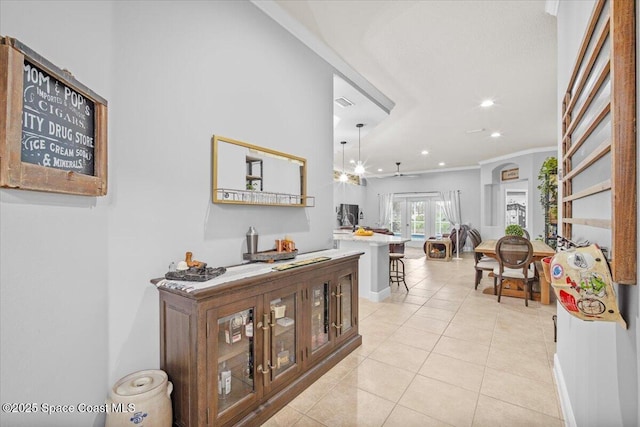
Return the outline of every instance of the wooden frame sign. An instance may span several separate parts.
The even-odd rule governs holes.
[[[107,194],[107,101],[76,80],[70,73],[60,69],[17,40],[9,37],[1,37],[0,42],[0,170],[0,187],[93,196],[102,196]]]
[[[519,179],[519,168],[512,168],[514,169],[503,170],[501,173],[501,177],[502,181],[515,180]]]

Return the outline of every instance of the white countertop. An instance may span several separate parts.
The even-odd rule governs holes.
[[[219,276],[207,281],[201,282],[182,281],[163,279],[156,283],[156,287],[162,287],[178,289],[187,292],[192,292],[212,287],[233,281],[255,276],[277,272],[272,268],[276,266],[319,257],[328,257],[332,259],[338,259],[362,253],[354,250],[331,249],[301,254],[299,254],[293,259],[284,260],[271,263],[265,263],[259,262],[243,264],[226,268],[226,272]]]
[[[333,235],[334,240],[359,242],[380,245],[395,243],[402,243],[410,241],[410,239],[399,237],[398,236],[375,233],[371,236],[359,236],[350,231],[346,233],[341,230],[338,232],[334,232]]]

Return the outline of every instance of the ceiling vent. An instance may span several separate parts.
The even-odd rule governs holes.
[[[354,105],[354,103],[346,98],[344,97],[339,97],[334,100],[337,104],[344,108]]]

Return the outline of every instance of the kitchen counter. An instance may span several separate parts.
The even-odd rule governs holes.
[[[351,230],[346,233],[342,230],[337,230],[339,231],[334,231],[333,236],[334,240],[341,241],[346,241],[361,242],[366,243],[370,245],[386,245],[394,243],[402,243],[410,240],[392,235],[387,235],[383,234],[375,233],[371,236],[361,236],[355,235]]]
[[[375,233],[371,236],[355,236],[351,230],[335,230],[333,234],[334,246],[342,250],[358,251],[363,253],[360,259],[359,268],[359,296],[375,302],[379,302],[390,296],[389,277],[389,244],[408,242],[410,239],[390,235]]]

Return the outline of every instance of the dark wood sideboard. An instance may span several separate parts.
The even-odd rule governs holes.
[[[358,253],[288,270],[270,272],[227,282],[190,292],[159,286],[160,306],[160,366],[168,375],[173,385],[172,399],[174,426],[193,426],[258,425],[268,419],[362,343],[358,330]]]

